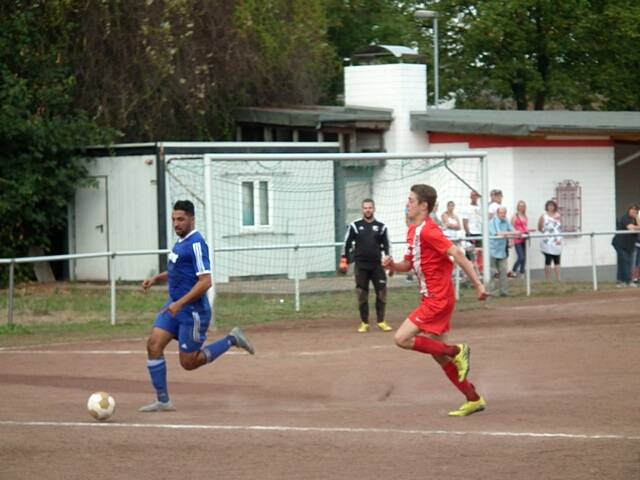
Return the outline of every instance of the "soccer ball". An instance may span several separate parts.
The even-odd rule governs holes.
[[[87,404],[88,411],[96,420],[103,421],[107,420],[114,414],[115,408],[115,399],[106,392],[95,392],[89,398]]]

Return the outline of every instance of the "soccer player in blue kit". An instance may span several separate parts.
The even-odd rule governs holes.
[[[212,362],[233,346],[243,349],[253,355],[255,351],[240,328],[234,327],[226,337],[203,347],[211,316],[211,310],[206,293],[211,286],[211,270],[208,247],[202,235],[195,229],[194,204],[186,199],[174,203],[172,215],[172,225],[179,238],[168,257],[168,267],[166,271],[147,279],[141,285],[146,292],[155,282],[168,281],[169,299],[157,316],[147,343],[148,360],[147,365],[152,382],[157,394],[157,400],[140,408],[141,412],[175,411],[175,407],[169,397],[167,385],[167,372],[163,350],[174,337],[179,343],[179,357],[181,366],[187,370],[192,370]]]

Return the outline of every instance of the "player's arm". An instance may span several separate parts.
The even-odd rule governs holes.
[[[454,259],[455,263],[463,270],[474,286],[478,300],[482,301],[486,299],[488,295],[483,284],[479,279],[475,271],[471,262],[466,257],[463,251],[454,245],[448,249],[447,254]]]
[[[352,226],[351,224],[347,227],[347,231],[345,235],[345,241],[342,250],[340,262],[339,269],[341,273],[346,273],[348,269],[348,260],[352,247],[353,241],[355,240],[355,236],[353,232]]]
[[[205,273],[198,276],[198,279],[196,283],[189,292],[174,302],[173,302],[167,307],[167,311],[174,316],[187,305],[200,298],[208,291],[211,286],[211,273]]]
[[[382,266],[387,270],[391,272],[399,272],[403,273],[411,270],[411,264],[405,259],[399,262],[395,262],[391,256],[385,256],[382,261]]]
[[[145,292],[153,285],[158,282],[166,282],[168,278],[168,272],[165,271],[146,279],[142,282],[142,287]]]
[[[384,225],[383,227],[382,235],[382,239],[381,243],[384,256],[388,256],[391,254],[390,249],[390,243],[388,233],[388,229]]]

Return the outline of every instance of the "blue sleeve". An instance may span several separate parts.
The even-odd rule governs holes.
[[[494,219],[492,217],[492,219],[489,223],[489,230],[490,236],[494,236],[497,234],[497,230],[496,228]],[[496,218],[495,216],[494,218]]]
[[[192,264],[196,275],[198,275],[211,272],[211,267],[210,263],[208,245],[203,241],[197,241],[192,244],[193,257],[192,255]]]

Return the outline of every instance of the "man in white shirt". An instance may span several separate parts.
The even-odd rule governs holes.
[[[492,189],[490,195],[491,201],[488,208],[488,215],[489,221],[496,215],[498,208],[502,207],[502,203],[503,195],[502,191],[498,189]]]
[[[470,204],[462,212],[462,222],[466,237],[478,237],[468,243],[471,243],[465,250],[467,258],[475,265],[476,254],[482,246],[482,242],[481,238],[482,234],[482,217],[481,206],[478,202],[479,194],[473,189],[470,194]]]

